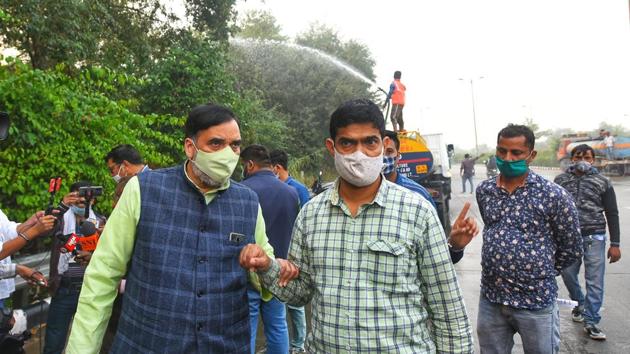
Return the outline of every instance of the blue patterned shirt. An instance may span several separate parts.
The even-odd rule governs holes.
[[[482,269],[481,290],[488,300],[494,303],[521,309],[535,310],[545,308],[554,302],[557,296],[557,286],[555,278],[561,270],[580,258],[582,254],[582,238],[580,233],[577,209],[570,195],[561,187],[547,180],[530,170],[524,184],[515,190],[511,194],[497,185],[497,176],[482,182],[477,189],[477,201],[484,224],[482,254]]]

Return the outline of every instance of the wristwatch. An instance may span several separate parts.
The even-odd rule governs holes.
[[[465,248],[457,249],[451,244],[450,239],[450,237],[447,241],[448,246],[450,251],[455,252],[463,252]]]

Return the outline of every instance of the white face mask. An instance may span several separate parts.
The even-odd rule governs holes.
[[[339,175],[347,182],[357,187],[361,187],[369,185],[376,181],[380,175],[383,167],[383,151],[378,156],[372,157],[366,155],[359,150],[353,153],[344,155],[339,153],[336,149],[334,149],[335,153],[334,157],[335,163],[335,167]]]
[[[117,175],[113,176],[112,177],[116,183],[119,183],[122,178],[122,176],[120,176],[121,168],[122,170],[123,165],[121,164],[118,171]]]

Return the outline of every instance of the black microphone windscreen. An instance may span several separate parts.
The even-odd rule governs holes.
[[[88,221],[84,221],[81,225],[80,230],[81,235],[85,236],[89,236],[95,234],[96,232],[96,227],[93,222]]]

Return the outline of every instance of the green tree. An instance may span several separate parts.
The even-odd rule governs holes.
[[[551,134],[551,130],[540,130],[540,128],[538,124],[534,122],[533,118],[529,117],[528,116],[525,120],[524,125],[530,128],[534,133],[535,138],[538,139]]]
[[[228,72],[225,51],[225,44],[212,41],[203,35],[195,35],[188,33],[181,36],[179,42],[175,44],[154,63],[152,70],[143,81],[136,94],[140,104],[140,112],[146,113],[170,114],[176,116],[186,116],[193,106],[210,102],[230,106],[241,121],[241,133],[246,144],[257,142],[271,147],[284,147],[286,139],[286,118],[282,113],[275,111],[272,107],[266,108],[258,97],[257,93],[249,89],[235,90],[235,80]],[[177,128],[165,126],[162,131],[168,133]]]
[[[237,13],[234,9],[235,0],[185,0],[187,13],[191,20],[193,28],[198,32],[205,33],[215,40],[226,41],[235,30],[234,22]]]
[[[157,167],[170,165],[181,160],[181,137],[175,134],[162,134],[158,128],[167,122],[181,127],[184,120],[172,116],[142,115],[133,113],[126,108],[125,104],[114,101],[94,89],[100,81],[108,85],[116,79],[115,74],[104,75],[100,78],[83,70],[79,79],[65,74],[63,66],[47,71],[32,69],[27,65],[9,60],[11,64],[0,67],[0,109],[8,111],[12,119],[9,139],[1,144],[0,158],[3,168],[0,172],[0,205],[14,220],[24,220],[30,213],[45,208],[47,200],[47,182],[51,177],[60,176],[64,179],[63,193],[67,192],[69,184],[82,178],[105,187],[112,192],[114,185],[102,160],[112,146],[123,143],[130,143],[137,147],[151,165]],[[111,201],[109,193],[99,205],[102,212],[110,210]]]
[[[288,138],[287,147],[294,158],[307,157],[308,164],[302,166],[312,172],[320,169],[325,157],[323,142],[328,135],[328,123],[331,112],[341,103],[349,99],[359,97],[373,98],[369,84],[358,79],[343,68],[326,59],[307,50],[287,43],[250,40],[234,41],[230,49],[231,65],[230,69],[237,77],[237,88],[248,87],[256,87],[267,108],[273,108],[286,116],[289,129],[285,134]]]
[[[0,39],[4,46],[16,48],[27,57],[33,67],[42,69],[51,68],[60,63],[67,63],[66,69],[74,68],[76,64],[87,65],[105,65],[115,68],[141,64],[146,66],[154,52],[155,42],[174,20],[174,15],[167,12],[159,0],[112,0],[92,1],[70,0],[0,0],[0,4],[6,16],[0,18]]]
[[[92,13],[90,6],[87,2],[71,0],[27,0],[19,1],[1,0],[0,5],[9,18],[3,18],[0,24],[0,37],[5,46],[14,47],[28,56],[33,67],[40,68],[50,68],[60,62],[69,62],[73,63],[89,57],[98,50],[97,33],[101,30],[101,26],[90,26],[89,23],[98,24],[97,18],[98,14]]]
[[[281,27],[277,24],[276,19],[269,11],[254,10],[246,13],[244,18],[241,22],[239,27],[238,36],[245,38],[260,39],[282,41],[289,39],[281,34]]]

